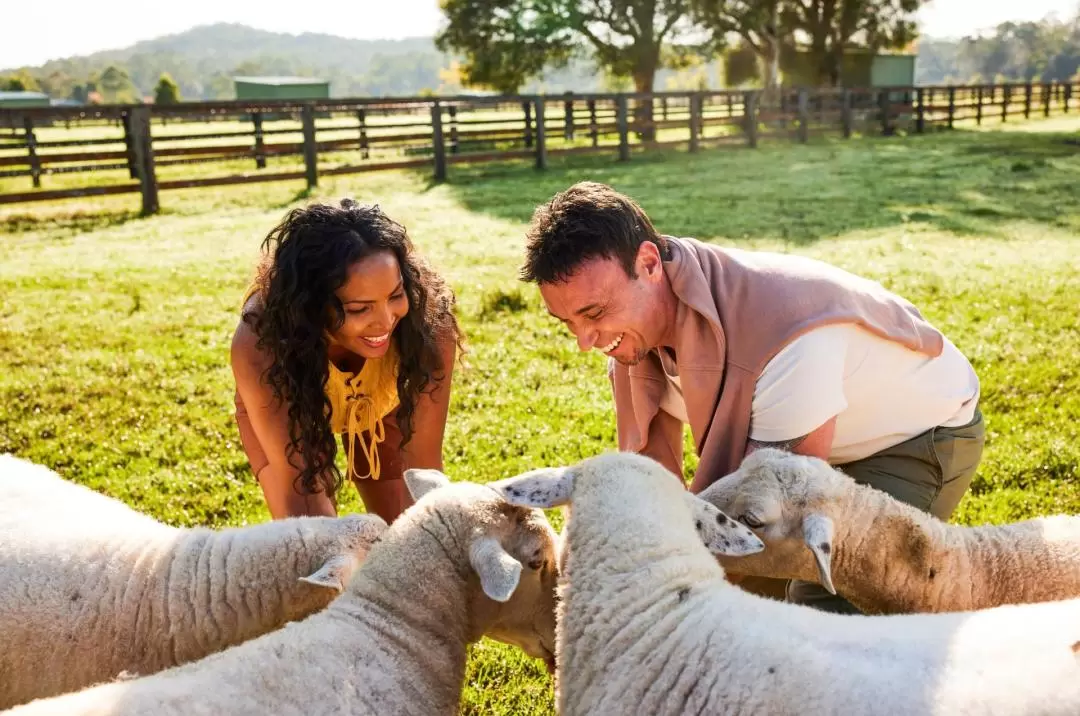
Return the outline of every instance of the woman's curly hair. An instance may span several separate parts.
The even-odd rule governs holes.
[[[339,329],[345,321],[345,309],[334,292],[345,283],[350,265],[378,251],[391,251],[398,260],[410,310],[393,330],[400,358],[397,387],[400,404],[396,416],[404,446],[413,435],[412,418],[419,397],[453,367],[443,365],[438,343],[451,339],[462,348],[463,338],[454,313],[455,297],[444,281],[416,254],[404,227],[387,217],[378,206],[362,205],[345,198],[337,205],[321,203],[291,210],[261,243],[264,254],[256,275],[256,289],[262,300],[261,311],[251,318],[259,347],[273,359],[264,376],[277,400],[287,402],[290,441],[286,451],[289,463],[298,469],[297,487],[308,494],[326,489],[332,498],[344,481],[335,463],[337,445],[330,421],[331,404],[324,391],[329,372],[328,333]]]

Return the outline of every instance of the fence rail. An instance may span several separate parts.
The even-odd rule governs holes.
[[[1025,84],[829,89],[787,89],[770,98],[757,91],[660,92],[656,93],[476,97],[472,96],[333,99],[320,101],[198,102],[167,106],[121,105],[68,108],[0,109],[0,204],[124,193],[141,193],[144,214],[158,211],[160,190],[304,179],[309,187],[317,186],[319,177],[400,168],[429,168],[437,181],[445,180],[451,164],[530,158],[543,170],[550,156],[583,153],[608,154],[626,162],[637,151],[684,145],[691,152],[726,146],[756,147],[761,140],[780,139],[802,142],[823,134],[920,133],[972,124],[1075,112],[1077,83]],[[196,165],[218,165],[219,173],[194,172]],[[88,175],[87,181],[73,186],[72,175]],[[30,187],[17,185],[28,176]]]

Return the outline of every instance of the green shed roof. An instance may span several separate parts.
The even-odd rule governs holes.
[[[276,86],[291,85],[309,85],[328,84],[328,80],[318,78],[306,77],[278,76],[237,76],[233,78],[235,82],[240,82],[252,84],[272,85]]]
[[[0,107],[15,108],[46,107],[50,106],[50,97],[45,93],[29,91],[0,91]]]

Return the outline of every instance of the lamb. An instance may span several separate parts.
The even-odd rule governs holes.
[[[374,541],[386,528],[386,522],[374,515],[296,518],[225,530],[172,528],[100,493],[68,481],[46,467],[5,454],[0,457],[0,708],[78,689],[128,673],[144,675],[193,660],[273,630],[325,607],[337,596]]]
[[[1007,604],[1040,602],[1080,597],[1080,517],[1054,516],[1000,526],[967,527],[945,523],[880,491],[858,484],[822,460],[765,448],[749,455],[737,471],[713,484],[699,495],[754,528],[766,542],[767,550],[752,557],[720,560],[729,571],[761,576],[817,581],[832,593],[840,593],[862,611],[870,614],[975,610]]]
[[[683,489],[659,463],[638,454],[618,453],[594,456],[572,466],[541,469],[491,484],[512,503],[535,507],[572,506],[563,531],[564,564],[559,589],[556,696],[561,715],[640,713],[661,716],[691,713],[761,715],[841,714],[955,716],[1060,716],[1080,714],[1080,600],[1009,606],[974,612],[885,616],[837,615],[750,594],[727,582],[723,568],[696,535]]]
[[[111,683],[17,707],[8,716],[150,714],[164,716],[198,714],[262,715],[381,714],[456,715],[458,711],[468,644],[485,635],[515,645],[553,666],[558,538],[541,511],[508,505],[494,490],[472,483],[451,483],[441,472],[407,469],[404,476],[415,501],[383,534],[342,594],[326,609],[277,631],[192,663],[134,680]]]

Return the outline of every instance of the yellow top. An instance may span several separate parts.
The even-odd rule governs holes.
[[[369,467],[368,475],[359,475],[355,469],[353,453],[349,453],[346,477],[361,479],[368,478],[379,479],[381,468],[377,447],[385,438],[384,417],[398,407],[397,379],[399,360],[395,341],[391,340],[390,346],[385,356],[378,359],[366,359],[359,373],[348,373],[340,370],[331,361],[325,391],[331,403],[331,427],[334,432],[342,434],[349,442],[350,447],[357,446],[366,456]],[[363,431],[369,432],[369,441],[364,443]]]
[[[366,359],[359,373],[343,372],[330,360],[328,379],[323,389],[331,404],[330,422],[332,431],[343,435],[349,446],[346,477],[361,479],[379,479],[382,467],[376,446],[385,440],[384,418],[398,407],[397,378],[400,362],[396,342],[392,337],[387,353],[380,359]],[[354,457],[350,449],[355,446],[364,452],[369,466],[368,475],[359,475],[354,466]],[[253,283],[244,296],[243,306],[258,290]],[[363,432],[368,432],[369,440],[365,444]]]

